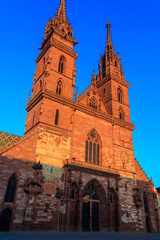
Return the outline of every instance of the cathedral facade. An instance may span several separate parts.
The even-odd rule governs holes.
[[[130,120],[130,110],[128,96],[129,83],[125,79],[119,55],[115,53],[111,38],[110,24],[107,24],[107,40],[104,54],[99,61],[98,76],[93,72],[91,85],[80,95],[74,93],[76,72],[75,65],[77,54],[73,49],[76,41],[73,37],[73,30],[66,16],[65,0],[61,0],[57,14],[47,22],[40,55],[36,59],[37,66],[33,81],[33,89],[32,96],[29,95],[26,108],[27,112],[24,138],[0,132],[0,177],[1,181],[0,196],[0,231],[35,230],[74,231],[146,231],[158,232],[160,230],[159,217],[155,203],[156,195],[153,189],[153,183],[147,177],[143,170],[134,157],[132,133],[135,127]]]

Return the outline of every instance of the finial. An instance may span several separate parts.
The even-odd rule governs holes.
[[[65,8],[66,4],[65,0],[60,0],[60,3],[59,8],[57,13],[57,17],[62,19],[63,22],[66,22],[66,6]]]
[[[100,63],[98,63],[98,75],[100,75]]]
[[[76,92],[77,98],[78,96],[78,88],[77,86]]]
[[[96,79],[95,72],[95,70],[93,70],[92,79],[92,84],[94,84]]]
[[[110,23],[107,23],[106,28],[107,26],[107,44],[105,45],[109,46],[112,46],[111,33],[110,29],[111,25]]]

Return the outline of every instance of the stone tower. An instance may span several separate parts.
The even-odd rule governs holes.
[[[100,59],[97,77],[93,71],[91,85],[81,94],[73,94],[76,73],[75,62],[77,55],[73,50],[76,41],[73,37],[73,30],[66,16],[65,0],[61,0],[57,13],[46,25],[43,42],[40,49],[41,51],[36,61],[37,67],[33,82],[32,96],[29,95],[27,103],[27,113],[25,134],[24,138],[19,138],[15,143],[12,139],[16,136],[2,134],[3,138],[8,137],[12,143],[0,155],[0,177],[2,185],[0,189],[0,229],[25,230],[37,230],[41,229],[59,231],[149,231],[155,232],[159,230],[159,221],[155,206],[155,201],[151,183],[134,157],[134,152],[132,138],[132,132],[135,127],[131,122],[128,95],[129,82],[125,81],[119,54],[115,53],[111,38],[110,28],[111,24],[107,23],[107,41],[104,54]],[[7,217],[7,227],[3,224]]]
[[[73,37],[73,30],[66,16],[65,0],[61,0],[60,3],[59,8],[56,15],[55,14],[52,21],[51,17],[46,25],[43,43],[40,48],[41,52],[37,58],[36,62],[37,64],[36,72],[33,79],[33,93],[31,99],[29,95],[27,106],[28,115],[27,113],[25,135],[29,132],[36,126],[46,126],[50,128],[58,127],[58,122],[61,122],[61,126],[67,130],[71,129],[69,123],[65,124],[66,123],[62,115],[65,115],[66,110],[64,105],[59,105],[60,100],[68,99],[73,100],[73,90],[75,86],[75,78],[76,74],[75,67],[75,61],[78,55],[73,51],[73,47],[76,43],[76,41]]]
[[[98,67],[97,86],[98,87],[102,97],[109,112],[109,113],[113,115],[113,116],[126,121],[126,122],[130,122],[130,113],[129,106],[128,93],[129,83],[125,80],[123,71],[122,66],[122,62],[119,56],[119,52],[117,55],[114,51],[114,49],[111,38],[111,34],[110,30],[111,24],[108,23],[106,27],[107,27],[107,40],[106,44],[105,53],[102,57],[101,55],[100,63]]]

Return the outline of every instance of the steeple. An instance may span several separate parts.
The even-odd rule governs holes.
[[[111,25],[110,23],[107,23],[106,28],[107,26],[107,41],[106,46],[112,46],[111,33],[110,29]]]
[[[56,17],[60,20],[62,20],[62,22],[66,22],[66,6],[65,8],[66,4],[65,0],[60,0],[60,3],[58,11]]]
[[[40,48],[41,51],[39,55],[36,60],[37,66],[33,81],[33,91],[32,98],[29,96],[27,104],[27,110],[28,112],[26,124],[26,132],[32,130],[35,125],[42,124],[50,124],[51,122],[52,128],[57,121],[58,120],[50,122],[50,118],[47,117],[45,110],[43,106],[48,104],[45,95],[48,90],[52,94],[60,99],[64,97],[69,99],[73,99],[73,91],[75,86],[76,68],[75,62],[77,55],[73,48],[77,41],[73,37],[73,30],[70,23],[66,17],[65,0],[60,0],[59,9],[58,7],[57,15],[56,13],[53,18],[54,19],[50,18],[46,25],[45,32],[42,44]],[[53,98],[49,105],[54,113],[58,113],[55,108],[54,100]],[[33,105],[33,100],[38,99],[39,93],[43,97],[36,103],[38,104]],[[40,106],[40,111],[37,111],[38,106]]]
[[[52,35],[54,33],[55,33],[61,36],[61,37],[66,39],[71,42],[75,45],[76,44],[76,40],[72,37],[73,33],[73,30],[71,26],[71,23],[69,23],[68,19],[66,16],[66,0],[60,0],[60,2],[58,10],[56,16],[55,14],[52,21],[51,17],[46,25],[45,33],[44,38],[44,42],[42,43],[41,50],[44,46],[44,45],[47,41]]]
[[[122,62],[119,56],[119,52],[115,53],[111,37],[111,24],[107,22],[106,28],[107,26],[107,38],[105,50],[105,54],[100,56],[100,65],[98,65],[98,74],[96,77],[96,85],[98,88],[101,96],[109,112],[114,116],[120,119],[120,120],[124,120],[130,122],[130,120],[128,97],[127,88],[129,88],[129,83],[125,81],[124,75],[122,67]]]

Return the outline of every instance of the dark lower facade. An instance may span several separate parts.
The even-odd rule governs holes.
[[[156,212],[154,201],[154,195],[151,190],[149,183],[136,180],[133,178],[122,177],[119,173],[107,172],[102,169],[90,168],[78,165],[73,163],[65,163],[63,168],[56,169],[52,168],[54,178],[51,179],[49,175],[45,172],[46,166],[42,166],[40,163],[33,165],[26,163],[22,166],[25,168],[17,173],[12,165],[12,172],[16,172],[15,175],[8,174],[8,185],[6,180],[6,186],[2,186],[2,192],[3,197],[1,202],[0,219],[0,231],[37,231],[41,230],[66,231],[79,231],[102,232],[159,232],[159,218]]]

